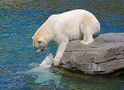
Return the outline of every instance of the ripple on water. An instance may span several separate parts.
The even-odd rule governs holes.
[[[15,0],[0,0],[0,90],[12,90],[16,89],[29,90],[63,90],[83,90],[81,89],[88,90],[119,90],[119,89],[123,90],[124,88],[124,82],[123,75],[118,77],[113,77],[96,76],[98,77],[83,75],[78,75],[74,73],[55,68],[46,69],[44,70],[40,68],[38,68],[39,63],[43,62],[42,61],[48,53],[52,53],[55,55],[57,47],[56,43],[52,42],[46,47],[45,51],[39,54],[35,54],[35,51],[32,45],[32,40],[31,38],[38,27],[51,15],[55,13],[59,13],[64,11],[71,10],[77,8],[83,8],[88,10],[95,14],[96,18],[97,17],[101,24],[101,33],[114,32],[124,32],[124,1],[122,0],[88,0],[53,0],[55,1],[49,0]],[[29,71],[33,69],[35,69],[35,71],[29,72]],[[31,67],[30,63],[31,64],[34,63]]]

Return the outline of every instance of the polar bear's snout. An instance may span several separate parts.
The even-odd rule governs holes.
[[[45,45],[43,48],[40,44],[39,46],[34,46],[36,50],[36,54],[37,53],[44,51]]]
[[[34,44],[35,50],[36,48],[36,53],[38,53],[42,51],[44,51],[44,49],[46,45],[39,43],[41,44]]]
[[[39,48],[35,47],[36,49],[36,53],[38,53],[44,50],[44,48]]]
[[[38,53],[42,51],[43,51],[47,44],[43,39],[42,41],[40,40],[41,41],[37,40],[39,41],[33,40],[33,46],[35,47],[36,51],[36,53]]]

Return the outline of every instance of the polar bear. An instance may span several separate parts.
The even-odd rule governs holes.
[[[81,43],[87,45],[93,42],[94,40],[94,36],[97,36],[99,34],[100,30],[100,24],[99,22],[93,14],[86,10],[80,9],[75,9],[77,10],[73,10],[66,12],[62,13],[53,15],[49,17],[43,25],[41,25],[35,33],[33,37],[32,36],[33,41],[33,45],[37,50],[36,52],[44,51],[43,50],[48,43],[49,41],[53,40],[57,42],[59,46],[53,62],[54,65],[57,66],[59,65],[60,60],[62,57],[67,45],[70,40],[74,40],[76,39],[81,40]]]

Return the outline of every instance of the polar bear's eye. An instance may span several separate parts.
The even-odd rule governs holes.
[[[42,42],[43,41],[38,41],[38,44],[41,44]]]

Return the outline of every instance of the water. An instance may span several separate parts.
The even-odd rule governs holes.
[[[58,13],[77,8],[82,8],[91,11],[97,17],[101,24],[101,33],[116,32],[124,32],[124,1],[122,0],[67,0],[15,0],[0,0],[0,90],[124,90],[124,79],[123,74],[111,76],[93,76],[83,75],[77,74],[60,69],[54,68],[53,67],[48,69],[43,70],[38,66],[42,61],[48,53],[53,53],[55,56],[57,44],[54,42],[50,42],[45,51],[39,54],[36,54],[34,49],[32,45],[32,40],[31,38],[38,27],[51,15],[55,13]]]

